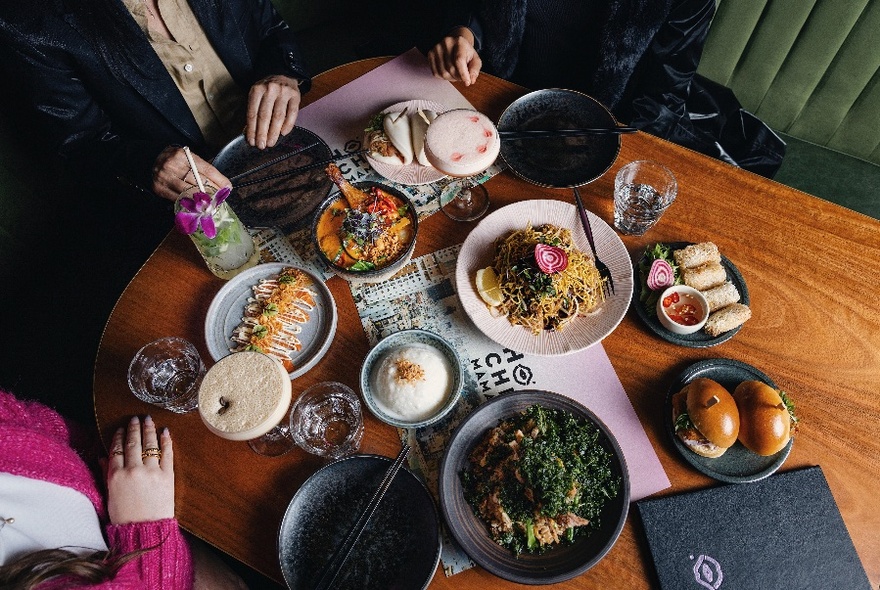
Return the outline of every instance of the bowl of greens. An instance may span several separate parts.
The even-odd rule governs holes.
[[[611,432],[591,411],[568,397],[545,391],[528,390],[503,394],[483,404],[463,421],[454,432],[441,463],[439,478],[441,510],[453,536],[475,563],[495,575],[514,582],[529,584],[553,584],[578,576],[598,563],[616,542],[627,516],[630,496],[629,480],[623,453]]]

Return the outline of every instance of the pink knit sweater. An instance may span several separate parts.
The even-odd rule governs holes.
[[[101,521],[107,523],[107,516],[104,500],[87,465],[71,446],[71,434],[68,426],[60,415],[40,403],[21,401],[5,391],[0,392],[0,471],[53,483],[77,490],[90,499]],[[122,567],[113,581],[90,587],[103,590],[188,590],[192,588],[194,575],[190,550],[174,518],[158,521],[133,523],[122,525],[106,525],[107,545],[120,556],[144,548],[155,547]],[[41,590],[72,588],[71,580],[55,580],[40,586]]]

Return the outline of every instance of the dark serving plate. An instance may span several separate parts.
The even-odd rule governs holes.
[[[321,166],[314,169],[269,181],[234,189],[227,201],[245,225],[251,227],[276,227],[287,233],[299,228],[310,219],[315,209],[327,195],[333,184]],[[291,133],[281,138],[275,146],[262,150],[248,145],[243,135],[235,139],[224,147],[213,160],[213,165],[229,178],[293,151],[303,149],[300,153],[242,178],[240,182],[261,178],[328,159],[332,156],[329,146],[314,133],[301,127],[294,127]]]
[[[554,137],[523,140],[502,140],[501,157],[518,176],[537,185],[557,188],[578,186],[589,183],[603,175],[611,166],[619,153],[621,141],[619,133],[565,138]],[[544,130],[618,126],[615,117],[605,106],[589,96],[572,90],[546,89],[530,93],[516,100],[502,113],[497,126],[500,131]]]
[[[676,334],[664,328],[657,317],[649,315],[640,299],[643,285],[639,271],[639,264],[644,257],[644,253],[633,263],[634,271],[632,304],[637,314],[650,330],[662,338],[672,343],[691,348],[706,348],[718,345],[730,339],[740,331],[743,326],[741,325],[716,337],[712,337],[703,330],[690,334],[682,335]],[[721,262],[727,273],[727,277],[739,291],[741,297],[740,302],[746,305],[750,302],[748,290],[744,279],[737,267],[726,257],[722,253]],[[693,242],[670,242],[665,244],[674,250],[683,248]]]
[[[720,384],[732,393],[741,382],[749,380],[761,381],[774,388],[775,384],[768,376],[759,370],[745,363],[730,359],[718,358],[700,361],[688,367],[671,383],[666,399],[664,420],[667,432],[681,456],[697,470],[710,477],[726,483],[746,483],[758,481],[771,475],[782,465],[789,455],[793,444],[793,439],[779,452],[770,456],[760,456],[750,451],[738,441],[721,456],[716,458],[703,457],[689,450],[674,433],[672,418],[672,396],[693,380],[700,377],[712,379]]]
[[[452,535],[475,562],[488,571],[506,580],[527,584],[551,584],[570,579],[590,569],[605,556],[617,540],[627,516],[630,499],[630,484],[624,456],[616,440],[608,429],[591,411],[572,399],[555,393],[535,390],[525,390],[501,395],[485,403],[468,416],[458,427],[451,438],[441,463],[439,478],[441,510]],[[570,412],[595,424],[599,429],[601,443],[612,456],[612,471],[621,481],[621,492],[606,504],[600,517],[600,526],[588,536],[578,538],[573,544],[557,546],[540,555],[522,554],[518,557],[492,540],[483,521],[476,516],[464,497],[459,473],[467,467],[469,453],[488,431],[502,420],[513,416],[534,404]]]
[[[438,513],[430,495],[423,482],[403,467],[397,474],[341,570],[334,584],[334,589],[371,590],[385,590],[392,588],[403,590],[424,589],[430,583],[439,562],[441,545]],[[380,484],[392,460],[386,457],[371,455],[356,455],[332,463],[315,472],[294,495],[283,517],[278,538],[280,564],[285,581],[291,590],[311,589],[325,566]]]

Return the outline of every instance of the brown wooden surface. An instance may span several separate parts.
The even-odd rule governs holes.
[[[784,470],[821,465],[873,587],[880,584],[880,487],[880,441],[876,432],[880,419],[880,320],[877,280],[880,275],[880,222],[639,132],[624,136],[620,156],[608,174],[581,189],[588,208],[611,224],[613,175],[620,166],[635,159],[654,159],[671,167],[679,181],[679,198],[658,224],[643,237],[622,237],[633,257],[655,241],[713,241],[741,270],[749,288],[753,318],[734,339],[711,349],[680,348],[651,334],[631,309],[621,325],[602,342],[673,485],[661,496],[716,485],[682,461],[664,434],[663,399],[669,383],[683,368],[700,359],[726,357],[746,362],[765,372],[795,399],[803,422]],[[105,441],[130,415],[150,412],[161,426],[169,426],[174,437],[177,481],[177,515],[183,527],[268,576],[281,580],[276,551],[277,529],[291,496],[322,462],[297,449],[277,459],[258,456],[245,444],[222,440],[207,432],[196,413],[177,415],[138,402],[126,387],[126,367],[139,346],[156,338],[175,334],[194,342],[206,360],[204,317],[211,299],[224,283],[209,273],[187,237],[172,232],[130,283],[108,321],[95,365],[94,396],[98,423]],[[295,393],[321,380],[339,380],[357,389],[358,369],[368,347],[348,286],[336,277],[328,282],[339,309],[339,329],[328,354],[310,373],[294,381]],[[645,537],[631,515],[618,542],[603,561],[584,575],[556,586],[560,588],[648,588],[655,585]],[[526,90],[484,74],[473,88],[459,88],[476,108],[496,120],[505,106]],[[557,198],[572,201],[570,191],[537,188],[506,172],[487,182],[494,208],[524,198]],[[473,224],[456,223],[437,213],[421,224],[415,256],[463,241]],[[382,63],[379,59],[353,63],[319,75],[305,105]],[[478,568],[447,579],[439,569],[430,588],[516,588]],[[394,456],[400,447],[395,430],[367,415],[363,452]]]

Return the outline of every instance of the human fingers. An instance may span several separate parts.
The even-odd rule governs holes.
[[[246,130],[245,135],[248,143],[261,149],[274,146],[284,129],[292,130],[298,110],[300,95],[297,81],[286,76],[276,75],[264,79],[254,84],[249,94]]]
[[[166,427],[161,431],[160,439],[161,455],[159,461],[160,466],[163,471],[169,471],[173,473],[173,463],[174,457],[172,439],[168,428]]]
[[[142,463],[142,459],[141,455],[142,451],[141,430],[140,421],[137,416],[133,416],[129,422],[127,427],[126,438],[124,448],[124,457],[126,466],[133,466],[138,463]]]
[[[200,176],[204,182],[212,185],[217,188],[221,188],[231,186],[231,182],[226,176],[210,163],[194,153],[193,158]],[[193,180],[192,184],[197,184],[194,179],[193,174],[190,172],[186,177]]]
[[[159,153],[152,169],[152,190],[157,196],[170,200],[176,200],[179,195],[192,185],[187,181],[187,177],[193,178],[184,152],[181,148],[170,146]]]
[[[159,443],[155,424],[151,416],[147,415],[143,420],[142,431],[143,448],[141,454],[144,465],[159,465],[160,459],[162,452]]]
[[[469,73],[470,83],[472,84],[476,82],[482,67],[482,61],[478,54],[475,51],[469,65]]]
[[[111,441],[108,464],[108,469],[121,469],[124,465],[124,457],[125,453],[123,443],[123,434],[124,430],[121,426],[115,432]]]

